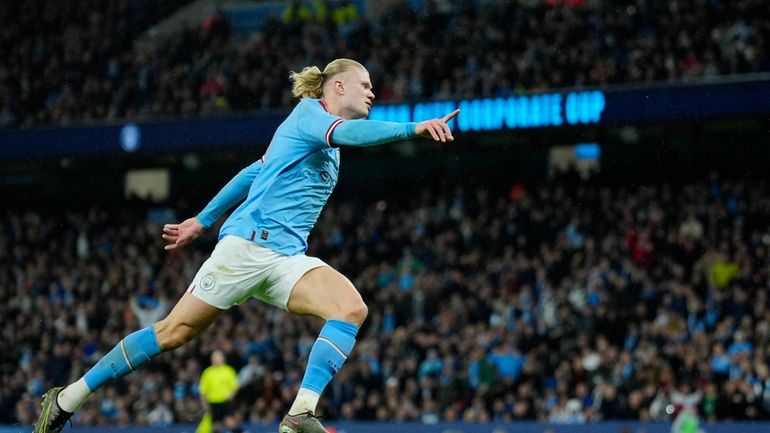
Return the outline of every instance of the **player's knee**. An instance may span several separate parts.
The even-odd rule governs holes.
[[[353,323],[357,325],[361,325],[365,320],[368,315],[368,308],[366,304],[362,301],[358,301],[348,305],[343,313],[343,319],[348,322]]]

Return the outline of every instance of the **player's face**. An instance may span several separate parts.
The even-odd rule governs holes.
[[[372,90],[372,86],[368,71],[361,68],[353,68],[343,73],[344,93],[341,98],[343,111],[350,119],[364,118],[368,116],[371,110],[375,96]]]

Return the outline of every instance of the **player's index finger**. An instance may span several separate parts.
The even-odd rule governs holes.
[[[460,111],[459,107],[458,109],[457,109],[443,117],[442,120],[444,123],[448,122],[452,119],[457,116],[457,115]]]

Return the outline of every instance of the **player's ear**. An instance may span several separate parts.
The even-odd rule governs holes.
[[[344,95],[344,84],[342,80],[338,79],[335,79],[333,83],[333,87],[339,96],[340,95]]]

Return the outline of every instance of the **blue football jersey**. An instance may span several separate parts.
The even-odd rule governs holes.
[[[221,228],[219,238],[229,234],[248,239],[282,254],[289,255],[304,253],[307,249],[307,238],[337,182],[340,163],[340,149],[331,145],[331,137],[335,128],[342,123],[343,119],[328,112],[323,102],[317,99],[304,98],[300,101],[287,118],[277,129],[263,157],[260,170],[251,186],[245,201],[234,211]]]

